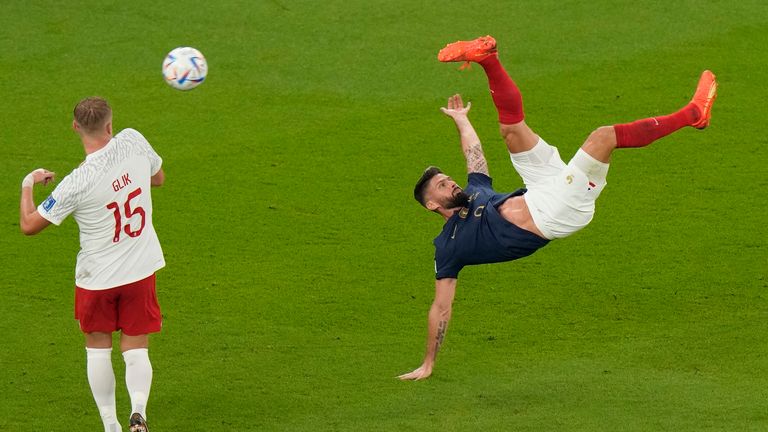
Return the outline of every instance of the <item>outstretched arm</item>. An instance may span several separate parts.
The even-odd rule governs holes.
[[[476,172],[489,175],[487,164],[483,151],[480,140],[477,134],[468,118],[468,112],[471,106],[471,101],[465,108],[460,94],[452,95],[448,100],[447,107],[440,108],[442,112],[453,119],[455,123],[459,133],[463,152],[467,162],[467,167],[468,173]]]
[[[413,371],[399,376],[398,378],[402,380],[419,380],[428,378],[431,374],[438,353],[444,339],[451,316],[452,304],[454,297],[457,283],[457,279],[453,278],[444,278],[436,281],[436,289],[435,298],[429,312],[428,319],[428,334],[425,358],[421,366]]]

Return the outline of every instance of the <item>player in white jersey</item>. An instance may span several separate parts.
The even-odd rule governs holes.
[[[152,369],[148,354],[148,335],[161,330],[161,315],[155,292],[155,272],[165,265],[162,251],[152,223],[151,187],[164,184],[162,160],[140,133],[130,128],[112,136],[112,110],[104,99],[93,97],[82,100],[74,109],[73,129],[80,135],[86,155],[85,161],[62,180],[47,199],[36,208],[33,199],[33,184],[46,184],[54,178],[54,173],[40,168],[27,175],[22,183],[20,210],[20,228],[27,235],[36,234],[51,224],[58,225],[71,213],[79,226],[81,248],[77,258],[75,281],[75,314],[86,341],[88,380],[106,432],[122,431],[116,413],[115,394],[115,380],[111,358],[113,332],[120,331],[120,346],[126,365],[126,383],[132,403],[132,413],[129,421],[131,432],[146,432],[146,406],[152,379]]]

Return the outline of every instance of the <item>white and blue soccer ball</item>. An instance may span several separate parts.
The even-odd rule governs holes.
[[[186,91],[194,88],[201,84],[206,78],[208,70],[206,59],[200,51],[191,47],[178,47],[168,53],[163,62],[162,69],[162,73],[165,80],[169,85],[177,89]]]

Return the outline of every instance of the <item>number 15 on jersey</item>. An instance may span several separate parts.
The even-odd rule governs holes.
[[[141,187],[129,193],[128,197],[123,206],[125,218],[128,219],[138,214],[141,218],[139,228],[133,231],[130,222],[124,226],[122,224],[122,218],[120,206],[117,202],[111,202],[105,207],[113,211],[115,222],[115,230],[113,239],[113,243],[116,243],[120,241],[121,232],[123,231],[130,237],[138,237],[141,233],[145,226],[146,216],[144,209],[140,206],[131,209],[131,201],[142,193]]]

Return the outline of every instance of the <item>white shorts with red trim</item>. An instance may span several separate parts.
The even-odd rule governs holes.
[[[606,177],[610,165],[599,161],[580,149],[567,165],[563,162],[557,149],[540,138],[535,147],[525,152],[510,154],[513,165],[523,180],[528,191],[524,196],[535,224],[545,237],[549,239],[564,238],[585,227],[593,218],[596,200],[607,184]]]

